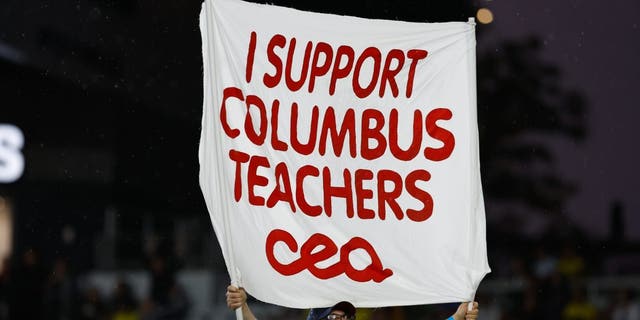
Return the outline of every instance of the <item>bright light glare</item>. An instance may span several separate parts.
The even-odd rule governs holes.
[[[488,24],[492,22],[493,20],[493,13],[487,8],[482,8],[477,11],[477,15],[476,16],[479,22],[483,24]]]

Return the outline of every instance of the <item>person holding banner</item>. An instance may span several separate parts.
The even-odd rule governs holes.
[[[481,181],[477,116],[475,22],[412,23],[322,14],[236,0],[205,0],[200,15],[203,50],[203,109],[199,153],[199,182],[231,282],[238,285],[227,290],[227,304],[236,310],[236,319],[256,319],[247,304],[240,282],[261,302],[301,309],[335,304],[340,291],[353,305],[374,307],[472,301],[482,279],[490,270],[487,257],[485,212]],[[477,318],[477,304],[464,302],[451,318],[457,320]],[[347,311],[336,309],[335,317],[349,316]]]
[[[352,304],[346,301],[342,301],[329,308],[319,308],[313,309],[312,308],[306,320],[356,320],[355,314],[356,310]],[[246,291],[242,288],[238,288],[232,285],[227,287],[226,297],[227,305],[230,309],[234,310],[238,308],[242,308],[243,320],[258,320],[249,307],[247,301],[247,296]],[[447,320],[474,320],[478,318],[479,310],[478,303],[474,301],[470,311],[467,301],[459,305],[454,315],[450,316]]]

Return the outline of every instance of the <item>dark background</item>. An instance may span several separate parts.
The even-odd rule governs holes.
[[[159,259],[169,267],[166,278],[152,276],[152,283],[170,283],[177,271],[198,269],[224,275],[224,268],[198,185],[197,155],[202,105],[202,59],[198,17],[201,1],[94,0],[90,1],[29,1],[7,0],[0,3],[0,123],[16,125],[24,134],[25,173],[16,183],[0,184],[1,195],[13,203],[14,251],[1,278],[0,318],[79,318],[76,311],[57,311],[48,315],[19,313],[28,298],[31,306],[52,304],[56,263],[64,264],[76,295],[82,295],[81,276],[98,272],[154,271]],[[632,0],[603,3],[574,1],[392,1],[273,1],[269,3],[311,11],[374,18],[426,22],[465,21],[483,7],[493,11],[494,22],[477,26],[478,98],[482,175],[487,211],[489,256],[493,273],[487,277],[486,301],[499,307],[501,317],[567,318],[565,307],[584,292],[597,310],[597,318],[613,318],[627,286],[633,298],[640,285],[636,278],[640,269],[640,204],[636,124],[640,77],[640,29],[634,19],[640,12],[640,5]],[[125,305],[142,315],[165,302],[153,297]],[[438,313],[410,308],[386,316],[397,319],[418,318],[412,312]],[[103,314],[108,318],[119,310],[111,297],[105,297]],[[535,272],[546,256],[551,258],[552,272],[542,277]],[[553,273],[563,279],[563,289],[549,289]],[[15,288],[31,278],[34,290],[23,294]],[[38,256],[37,271],[29,271],[28,255]],[[600,280],[610,278],[622,285],[598,286]],[[547,292],[567,292],[552,299]],[[569,260],[567,271],[560,262]]]

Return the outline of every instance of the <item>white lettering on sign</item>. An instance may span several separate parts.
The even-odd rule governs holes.
[[[24,137],[22,131],[16,126],[9,124],[0,124],[0,183],[9,183],[14,182],[22,176],[24,169],[24,158],[21,150],[24,144]]]

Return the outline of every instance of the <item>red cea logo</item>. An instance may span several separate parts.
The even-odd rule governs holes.
[[[314,233],[299,249],[297,242],[289,232],[279,229],[274,229],[266,238],[266,253],[268,261],[273,268],[279,273],[286,276],[294,275],[306,269],[319,279],[329,279],[344,273],[349,278],[358,282],[367,282],[372,280],[378,283],[393,275],[393,270],[383,268],[381,261],[372,245],[364,239],[359,237],[354,237],[342,246],[339,251],[339,262],[323,268],[317,266],[317,264],[330,258],[338,253],[338,247],[330,238],[320,233]],[[287,264],[282,263],[274,256],[274,249],[277,242],[282,242],[294,253],[299,252],[299,258]],[[354,268],[349,259],[350,252],[361,249],[369,255],[371,262],[367,267],[361,270]]]

